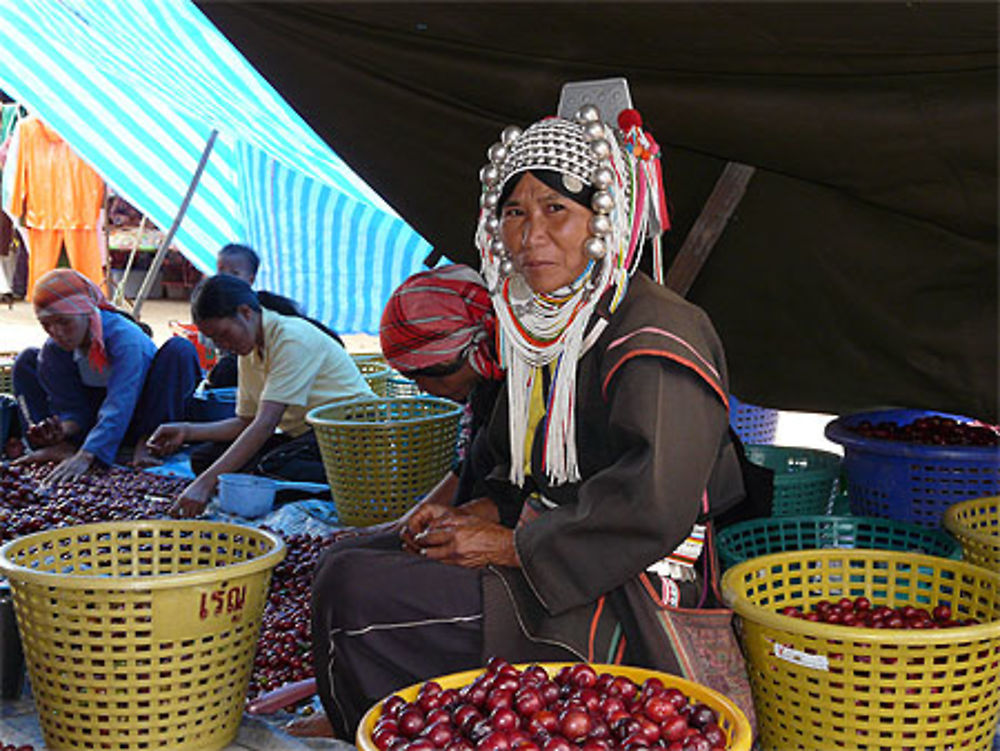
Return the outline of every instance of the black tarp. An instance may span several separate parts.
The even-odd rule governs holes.
[[[733,392],[749,402],[788,409],[844,413],[875,405],[934,408],[996,421],[998,393],[997,224],[997,6],[993,3],[364,3],[207,3],[199,6],[313,127],[434,246],[453,260],[477,263],[471,243],[484,153],[506,123],[526,124],[554,110],[562,82],[623,75],[629,79],[635,104],[665,150],[664,164],[675,229],[667,236],[668,262],[679,248],[727,160],[757,167],[747,192],[688,296],[709,311],[727,346]]]

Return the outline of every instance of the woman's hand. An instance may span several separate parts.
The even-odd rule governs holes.
[[[89,470],[94,460],[94,455],[81,449],[58,464],[39,485],[43,488],[74,480]]]
[[[167,511],[171,516],[189,518],[201,515],[208,502],[215,482],[208,482],[201,476],[186,487]]]
[[[146,446],[152,455],[158,457],[166,456],[175,453],[187,441],[187,423],[166,423],[159,426],[146,442]]]
[[[34,448],[41,448],[51,446],[60,443],[67,437],[61,419],[57,416],[50,416],[28,427],[26,435],[30,445]]]
[[[74,446],[67,442],[61,442],[56,444],[42,448],[30,451],[14,461],[14,465],[21,465],[38,463],[57,462],[61,462],[75,454],[76,450]]]
[[[134,448],[132,457],[131,466],[138,468],[145,468],[163,465],[162,460],[154,456],[145,438],[141,438],[137,442]]]
[[[419,554],[421,549],[415,538],[425,532],[432,523],[443,516],[454,511],[450,506],[433,503],[420,503],[412,509],[398,521],[400,525],[399,532],[404,550]]]
[[[474,514],[452,509],[440,509],[432,519],[428,518],[423,529],[412,536],[412,543],[420,555],[449,564],[472,568],[480,568],[490,564],[512,567],[520,567],[514,544],[513,530]]]

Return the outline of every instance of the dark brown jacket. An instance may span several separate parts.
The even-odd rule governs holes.
[[[649,598],[639,597],[637,576],[684,540],[698,517],[706,488],[711,509],[719,511],[742,499],[743,485],[737,458],[728,434],[727,377],[722,346],[705,312],[637,272],[619,309],[611,317],[599,306],[608,324],[594,346],[580,359],[577,376],[577,448],[582,482],[552,487],[544,479],[540,422],[532,448],[532,475],[521,489],[509,483],[508,417],[506,391],[502,392],[489,429],[490,444],[498,463],[489,480],[491,498],[498,504],[504,524],[514,527],[526,496],[534,489],[557,505],[514,533],[522,569],[491,568],[483,580],[485,617],[484,656],[499,654],[517,659],[510,648],[524,638],[564,646],[584,660],[607,662],[623,657],[622,623],[633,620],[621,611]],[[649,650],[632,643],[623,658],[634,663]],[[651,666],[669,670],[672,659]]]

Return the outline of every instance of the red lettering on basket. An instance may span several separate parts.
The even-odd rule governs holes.
[[[216,617],[224,614],[233,616],[233,620],[238,620],[241,615],[246,603],[246,591],[247,587],[245,584],[224,589],[215,590],[209,593],[201,592],[199,616],[202,621],[212,617]]]

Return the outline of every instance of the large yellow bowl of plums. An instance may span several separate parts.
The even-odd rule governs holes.
[[[623,666],[585,663],[547,663],[516,666],[495,657],[483,669],[454,673],[407,687],[383,699],[366,713],[358,728],[356,742],[359,751],[612,751],[749,751],[752,743],[752,728],[742,711],[724,695],[688,680],[657,671]]]

